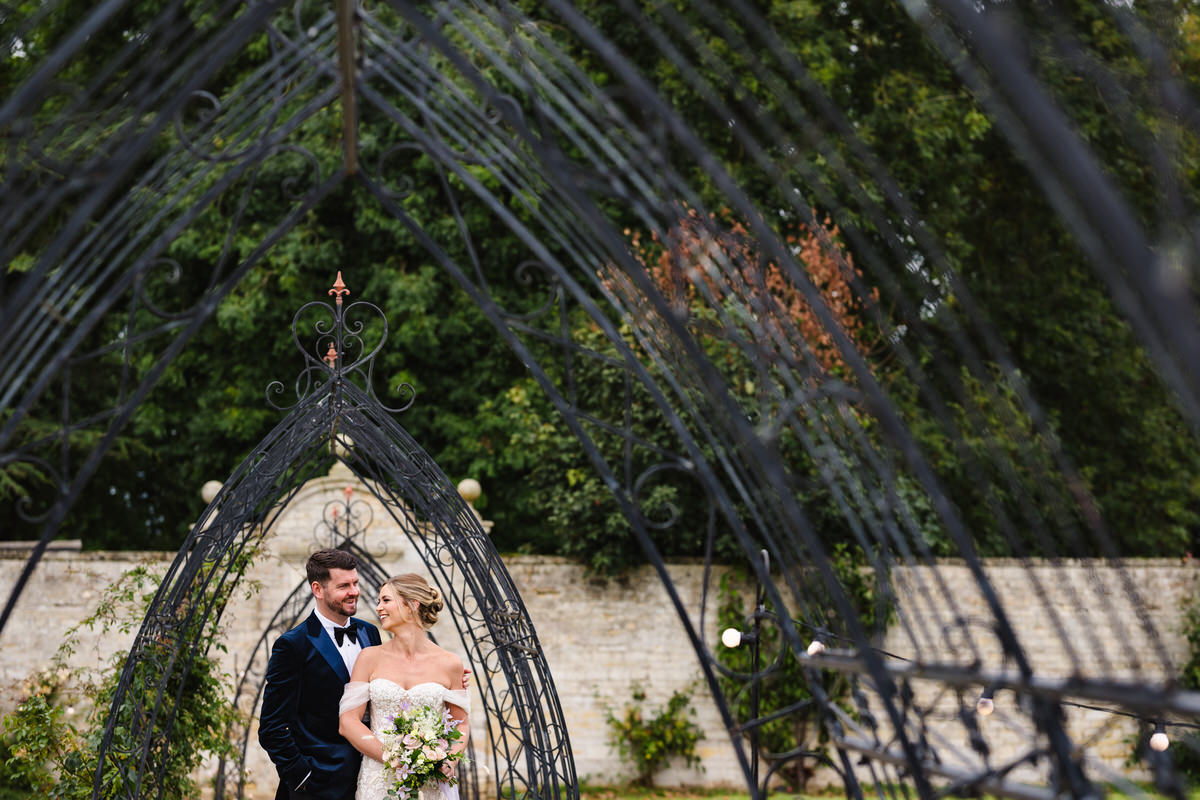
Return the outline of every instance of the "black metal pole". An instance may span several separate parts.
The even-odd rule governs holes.
[[[766,614],[765,603],[765,587],[762,581],[756,577],[755,604],[750,641],[751,653],[751,672],[752,678],[750,704],[750,720],[757,721],[759,717],[760,693],[760,643],[761,621]],[[765,798],[766,794],[765,787],[759,787],[759,725],[753,724],[750,731],[751,769],[751,783]],[[764,549],[760,551],[765,574],[769,574],[770,560],[768,551]]]

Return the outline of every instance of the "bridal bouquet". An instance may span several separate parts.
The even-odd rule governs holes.
[[[448,710],[434,708],[428,705],[415,705],[404,702],[389,728],[380,733],[384,764],[394,772],[395,782],[389,789],[387,796],[396,800],[415,800],[421,787],[436,781],[451,785],[458,783],[452,766],[463,758],[463,752],[450,752],[451,746],[463,736]]]

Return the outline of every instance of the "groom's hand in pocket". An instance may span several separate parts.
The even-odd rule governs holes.
[[[313,773],[310,768],[307,773],[297,786],[291,791],[295,794],[305,793],[308,789],[308,785]]]

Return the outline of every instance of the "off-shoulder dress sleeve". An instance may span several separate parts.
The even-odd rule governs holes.
[[[469,690],[454,690],[446,689],[443,696],[444,702],[461,707],[469,714],[470,712],[470,694]]]
[[[345,685],[342,697],[339,704],[339,715],[350,709],[365,705],[369,699],[369,682],[365,681],[353,681]]]

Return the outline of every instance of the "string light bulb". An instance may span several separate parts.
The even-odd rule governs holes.
[[[1149,740],[1149,745],[1151,749],[1157,752],[1162,752],[1168,749],[1170,742],[1165,730],[1165,724],[1159,720],[1156,724],[1155,729]]]
[[[995,711],[994,694],[994,688],[988,687],[983,692],[977,702],[976,707],[977,713],[981,716],[989,716]]]
[[[741,643],[743,637],[741,632],[735,628],[731,627],[724,630],[721,635],[721,641],[724,646],[731,649],[738,647]]]
[[[807,654],[810,656],[814,656],[819,655],[825,652],[826,648],[825,644],[818,640],[813,640],[807,648]]]

